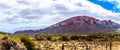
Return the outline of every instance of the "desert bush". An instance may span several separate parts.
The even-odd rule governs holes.
[[[59,39],[63,41],[69,41],[71,39],[66,35],[62,35]]]
[[[55,35],[50,34],[46,34],[45,37],[47,40],[53,40],[54,36]]]
[[[31,37],[25,36],[21,36],[20,39],[23,44],[24,44],[27,49],[28,50],[37,50],[35,49],[35,45],[34,42],[29,38]]]
[[[45,36],[44,35],[36,34],[34,37],[35,39],[39,41],[44,40],[45,40]]]
[[[75,35],[73,35],[69,38],[71,38],[71,40],[79,40],[79,36]]]
[[[107,34],[103,35],[103,38],[107,40],[105,41],[113,41],[115,35],[113,34]]]
[[[1,39],[2,41],[0,43],[1,43],[1,47],[0,50],[22,50],[20,49],[25,50],[27,49],[23,46],[21,47],[20,48],[21,45],[9,36],[7,35],[6,37],[6,35]]]
[[[16,43],[7,36],[4,36],[2,39],[2,43],[1,41],[2,46],[2,50],[10,50],[11,48],[12,47],[16,45]]]
[[[89,36],[81,36],[78,38],[82,41],[93,41],[95,39],[93,37]]]

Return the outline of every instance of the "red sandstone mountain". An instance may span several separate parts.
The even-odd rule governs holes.
[[[30,34],[41,33],[45,33],[60,34],[67,34],[65,33],[72,34],[77,34],[92,33],[102,33],[100,32],[104,33],[102,32],[107,32],[115,30],[118,28],[119,28],[119,24],[116,23],[110,20],[105,20],[101,21],[97,19],[91,17],[85,16],[75,16],[77,17],[70,18],[61,22],[55,24],[44,29],[36,30],[28,30],[18,31],[14,33],[17,34],[23,34],[21,33]]]

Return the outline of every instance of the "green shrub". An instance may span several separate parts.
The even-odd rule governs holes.
[[[27,49],[28,50],[36,50],[35,47],[35,45],[31,39],[27,36],[21,36],[20,38],[22,43],[24,44]]]
[[[46,34],[45,37],[47,40],[53,40],[54,36],[55,35],[50,34]]]
[[[65,41],[69,41],[71,39],[66,35],[62,35],[60,38],[60,40]]]
[[[14,49],[14,46],[18,45],[17,44],[17,43],[8,36],[4,36],[2,39],[1,44],[2,48],[0,49],[5,50],[10,50],[12,46]]]
[[[93,38],[89,36],[90,37],[86,37],[85,40],[88,41],[93,41]]]
[[[44,35],[36,34],[34,37],[35,39],[39,41],[44,40],[45,40],[45,36]]]
[[[83,41],[93,41],[93,38],[89,36],[80,36],[79,39]]]
[[[79,36],[75,35],[73,35],[72,37],[71,35],[71,40],[79,40]]]

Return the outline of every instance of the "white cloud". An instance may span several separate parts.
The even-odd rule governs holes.
[[[54,24],[58,22],[66,19],[72,17],[79,15],[85,15],[94,17],[102,20],[107,19],[114,19],[112,20],[117,22],[120,19],[118,16],[120,16],[120,13],[114,13],[111,11],[107,10],[100,6],[92,3],[87,0],[53,0],[55,1],[51,0],[0,0],[0,4],[8,6],[8,8],[4,8],[0,7],[0,12],[1,10],[0,15],[0,30],[9,31],[9,33],[12,29],[12,31],[16,29],[20,29],[28,27],[40,27],[44,26],[46,27],[50,25]],[[117,19],[118,19],[118,20],[114,20]]]
[[[0,3],[3,4],[7,4],[9,6],[14,6],[18,4],[15,0],[9,0],[11,1],[7,0],[0,0]]]

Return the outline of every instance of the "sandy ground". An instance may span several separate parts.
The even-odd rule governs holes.
[[[36,48],[39,50],[120,50],[120,42],[86,42],[72,41],[67,42],[59,41],[56,42],[52,41],[35,41],[36,45]]]

